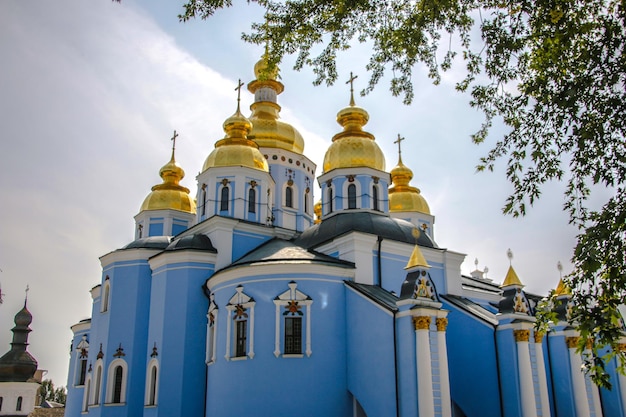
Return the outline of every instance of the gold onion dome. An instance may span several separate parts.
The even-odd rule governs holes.
[[[315,203],[314,208],[314,213],[316,217],[314,221],[315,224],[319,224],[322,220],[322,204],[321,200],[319,200]]]
[[[390,173],[393,186],[389,188],[389,208],[390,212],[418,212],[430,214],[430,209],[425,199],[418,188],[408,185],[413,177],[413,172],[403,164],[400,156],[398,165],[393,168]]]
[[[215,167],[232,167],[241,166],[256,169],[262,171],[269,172],[269,168],[266,160],[259,150],[257,144],[247,137],[252,128],[252,122],[240,113],[239,98],[236,112],[224,122],[223,129],[226,134],[224,138],[215,143],[215,148],[207,158],[204,163],[202,171]]]
[[[304,140],[299,132],[291,125],[279,120],[281,107],[277,103],[277,96],[283,92],[285,86],[277,80],[278,76],[278,67],[269,72],[265,54],[254,66],[255,79],[248,84],[248,90],[255,95],[255,102],[249,107],[252,111],[250,118],[253,126],[247,137],[256,143],[259,147],[284,149],[302,155],[304,148]]]
[[[175,160],[174,153],[174,149],[172,149],[172,155],[170,161],[160,169],[159,173],[164,183],[156,185],[151,188],[152,192],[146,197],[141,207],[140,211],[149,210],[160,210],[171,209],[196,214],[196,205],[194,200],[189,194],[189,189],[180,185],[179,182],[184,178],[185,172]]]
[[[340,168],[367,167],[383,171],[385,170],[385,161],[383,153],[375,141],[374,135],[362,129],[369,119],[367,111],[362,108],[355,105],[354,101],[352,87],[350,105],[339,111],[337,115],[337,122],[344,128],[343,131],[333,136],[333,142],[326,152],[323,164],[323,169],[324,173]],[[351,81],[355,78],[351,76]]]

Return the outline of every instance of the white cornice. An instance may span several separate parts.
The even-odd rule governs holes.
[[[115,262],[136,261],[147,261],[149,258],[162,251],[162,249],[154,249],[138,248],[136,249],[130,249],[118,250],[109,253],[100,257],[101,266],[104,269],[111,264]]]
[[[80,322],[71,326],[71,331],[75,334],[78,332],[82,332],[90,330],[91,326],[91,319],[88,320],[90,321],[86,321]]]
[[[218,256],[214,253],[204,251],[192,250],[177,250],[175,251],[164,251],[149,259],[150,268],[154,271],[166,265],[178,263],[201,263],[215,265]]]
[[[251,265],[244,265],[227,269],[219,272],[214,275],[208,280],[207,285],[209,290],[228,282],[232,280],[238,280],[246,278],[253,282],[259,282],[255,277],[269,275],[290,275],[290,278],[261,279],[266,280],[286,280],[284,279],[299,280],[298,276],[307,275],[328,275],[341,282],[344,280],[353,280],[355,269],[337,266],[323,265],[308,262],[306,263],[273,263],[267,264],[259,263]],[[307,279],[314,280],[324,280],[324,277],[316,278],[307,277]]]

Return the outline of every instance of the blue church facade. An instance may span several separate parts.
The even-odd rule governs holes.
[[[579,337],[567,317],[568,290],[560,283],[556,296],[560,301],[559,322],[546,336],[533,330],[536,297],[526,293],[512,266],[500,286],[478,270],[465,277],[459,269],[466,255],[437,246],[434,231],[435,218],[419,189],[410,185],[413,174],[399,156],[397,165],[387,172],[384,156],[372,134],[364,130],[370,115],[352,100],[336,117],[341,128],[326,153],[320,175],[316,177],[317,166],[304,155],[304,138],[291,126],[281,120],[277,97],[285,89],[275,73],[267,73],[263,59],[255,67],[255,79],[247,87],[256,96],[248,118],[239,109],[223,123],[225,136],[217,141],[198,176],[196,197],[178,182],[185,176],[172,151],[170,161],[159,171],[163,182],[153,187],[136,216],[135,241],[101,257],[102,280],[90,290],[93,302],[92,317],[74,325],[65,416],[157,417],[188,416],[221,417],[243,415],[268,416],[504,416],[626,416],[626,381],[610,363],[614,390],[599,390],[580,369],[582,357],[575,349]],[[313,197],[314,180],[320,185],[321,197],[316,204]]]

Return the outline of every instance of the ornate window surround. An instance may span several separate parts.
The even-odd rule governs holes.
[[[95,375],[94,388],[90,395],[89,405],[96,406],[100,405],[102,402],[102,391],[103,367],[103,363],[102,359],[98,359],[96,362],[94,374]]]
[[[111,288],[109,275],[107,275],[104,282],[102,292],[101,303],[101,307],[100,312],[103,313],[109,312],[111,295],[110,292]]]
[[[145,407],[155,407],[158,403],[158,392],[160,375],[159,368],[159,363],[156,358],[152,358],[149,362],[147,367],[146,380],[146,386],[144,402]],[[156,377],[152,379],[153,371],[156,371]]]
[[[87,340],[87,335],[83,335],[80,342],[77,345],[75,349],[76,353],[75,362],[75,371],[74,386],[84,386],[87,378],[87,371],[86,367],[87,363],[89,348],[89,344]],[[82,383],[81,385],[82,368],[83,362],[84,360],[85,370],[84,376],[82,379]]]
[[[236,293],[231,298],[226,306],[228,313],[226,335],[226,349],[225,360],[245,360],[248,358],[253,359],[255,354],[254,351],[254,307],[256,303],[254,299],[243,292],[243,286],[239,285],[236,289]],[[238,307],[242,308],[246,311],[248,315],[247,319],[248,323],[246,331],[247,331],[247,342],[246,356],[236,357],[234,350],[231,352],[231,341],[236,336],[235,332],[231,330],[232,327],[233,317]],[[231,332],[232,331],[233,335],[231,338]]]
[[[349,198],[348,189],[350,185],[355,185],[355,201],[356,207],[352,209],[362,209],[364,206],[364,196],[362,190],[361,182],[358,180],[357,176],[349,176],[352,177],[352,182],[347,179],[343,182],[342,189],[342,195],[343,209],[345,210],[349,209]]]
[[[111,362],[108,368],[107,379],[106,401],[106,405],[116,404],[123,405],[126,403],[126,391],[128,375],[128,366],[126,360],[119,358],[117,358]],[[119,402],[114,402],[115,380],[115,372],[117,367],[121,367],[122,371],[121,390]]]
[[[299,307],[303,305],[307,307],[304,316],[305,323],[304,342],[305,352],[308,358],[312,354],[311,345],[311,305],[313,301],[310,297],[297,289],[297,284],[294,280],[288,284],[289,289],[276,297],[274,300],[275,308],[275,345],[274,356],[279,357],[284,350],[284,346],[281,347],[281,340],[284,340],[284,325],[282,318],[281,309],[286,308],[294,301]],[[303,354],[282,354],[283,357],[303,357]]]

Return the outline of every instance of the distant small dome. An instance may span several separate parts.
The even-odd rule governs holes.
[[[196,214],[196,205],[194,200],[189,193],[189,189],[180,185],[179,182],[184,178],[185,172],[175,160],[174,155],[174,150],[172,150],[172,155],[170,161],[160,169],[159,174],[163,180],[163,183],[152,187],[152,191],[145,199],[139,211],[171,209]]]
[[[375,137],[370,133],[363,130],[362,127],[368,122],[369,118],[367,111],[354,105],[352,100],[351,105],[339,111],[337,115],[337,121],[345,130],[333,136],[333,142],[326,152],[323,164],[323,169],[324,173],[329,172],[334,169],[342,168],[367,167],[383,171],[385,170],[385,159],[383,153],[375,141]]]
[[[322,204],[321,200],[319,200],[315,203],[314,208],[314,213],[316,217],[314,221],[314,224],[317,224],[321,222],[322,220]]]
[[[223,127],[226,136],[215,144],[215,148],[206,159],[203,167],[203,171],[215,167],[234,167],[241,166],[269,172],[269,167],[265,158],[260,152],[256,143],[246,138],[252,127],[252,123],[244,116],[241,113],[238,106],[236,112],[224,122]]]
[[[418,188],[408,185],[413,177],[413,172],[403,164],[401,157],[397,166],[390,170],[392,185],[389,189],[389,208],[390,212],[418,212],[430,214],[430,209],[425,199],[421,194]]]
[[[19,327],[28,327],[32,322],[32,315],[24,305],[24,308],[18,312],[15,316],[14,321],[16,326]]]
[[[271,72],[266,74],[267,60],[264,55],[255,65],[254,70],[256,79],[248,84],[248,90],[255,95],[255,101],[250,107],[252,114],[250,118],[252,128],[248,135],[248,139],[253,140],[259,147],[268,148],[284,149],[301,155],[304,150],[304,140],[299,132],[291,125],[280,120],[280,112],[281,108],[277,103],[277,96],[283,92],[284,88],[283,84],[278,81],[278,67]]]

